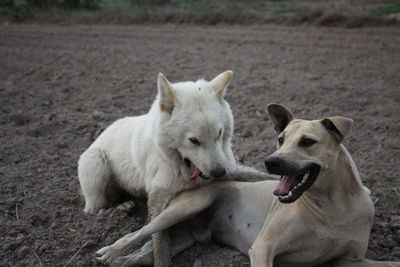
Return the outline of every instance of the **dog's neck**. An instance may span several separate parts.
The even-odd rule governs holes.
[[[340,160],[342,161],[337,163],[340,165],[336,167],[339,168],[342,166],[345,166],[345,168],[342,168],[343,174],[343,176],[339,177],[343,179],[343,181],[339,184],[343,185],[346,192],[350,192],[360,190],[365,190],[366,188],[362,183],[358,170],[350,154],[344,145],[341,145],[339,157],[339,162]]]
[[[327,187],[306,191],[300,199],[296,203],[300,209],[307,211],[306,214],[315,218],[320,219],[326,218],[326,212],[329,213],[328,211],[340,207],[351,207],[353,200],[361,194],[369,194],[369,190],[363,185],[357,169],[351,156],[345,147],[341,144],[337,160],[326,173],[322,174],[326,177],[318,177],[325,180],[327,183]]]

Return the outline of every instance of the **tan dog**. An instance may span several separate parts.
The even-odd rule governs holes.
[[[370,196],[370,192],[362,183],[355,165],[349,153],[341,143],[349,133],[352,125],[352,120],[342,117],[333,117],[311,121],[293,119],[291,112],[281,105],[273,104],[268,106],[268,112],[279,136],[277,151],[266,159],[265,164],[270,173],[281,175],[280,181],[265,181],[256,183],[236,182],[215,182],[200,188],[186,191],[173,200],[164,211],[146,226],[134,233],[129,234],[104,249],[115,258],[156,232],[170,228],[171,254],[174,255],[193,244],[197,240],[204,242],[212,237],[222,243],[234,247],[245,254],[249,254],[252,266],[313,266],[329,262],[330,266],[351,267],[400,266],[400,263],[374,262],[365,259],[369,236],[374,214],[374,208]],[[128,266],[139,264],[149,265],[153,263],[152,245],[150,240],[139,250],[127,256],[117,258],[112,264]]]

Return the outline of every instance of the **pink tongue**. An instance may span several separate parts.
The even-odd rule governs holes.
[[[297,176],[284,176],[279,183],[273,193],[274,195],[279,196],[287,195],[289,192],[289,191],[294,184],[296,184],[296,180]]]
[[[192,162],[191,164],[191,175],[189,179],[189,182],[192,184],[196,184],[196,177],[199,175],[200,171]]]

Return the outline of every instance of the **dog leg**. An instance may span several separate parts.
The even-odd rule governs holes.
[[[150,241],[146,242],[141,248],[137,250],[132,253],[125,256],[121,256],[115,259],[110,266],[113,267],[119,267],[123,266],[124,267],[142,265],[146,266],[150,266],[154,264],[153,253],[153,243],[151,239]]]
[[[170,248],[170,242],[168,232],[168,230],[164,230],[166,231],[159,232],[152,235],[154,260],[154,266],[157,267],[167,267],[172,266],[172,260]]]
[[[260,241],[262,242],[257,242],[253,244],[249,251],[249,255],[251,264],[252,267],[259,267],[263,266],[268,267],[273,267],[273,262],[275,254],[274,247],[264,242]]]
[[[366,259],[361,260],[357,260],[344,258],[340,258],[340,259],[335,260],[333,266],[336,267],[400,267],[400,262],[392,262],[374,261]]]
[[[274,176],[263,172],[261,172],[251,167],[246,166],[242,165],[237,165],[234,170],[231,171],[228,176],[228,179],[232,180],[243,181],[254,182],[268,180],[276,180],[278,176]]]
[[[152,238],[153,243],[154,265],[156,267],[165,267],[172,266],[168,230],[153,233]],[[149,215],[152,220],[158,216],[175,196],[174,192],[170,192],[164,189],[161,189],[150,192],[148,202]]]
[[[107,203],[106,194],[106,187],[109,185],[111,176],[111,171],[108,160],[104,151],[100,149],[93,148],[86,151],[82,154],[79,160],[78,165],[78,172],[79,180],[82,190],[83,195],[85,199],[85,205],[84,212],[86,213],[93,214],[97,213],[99,209],[106,207]]]
[[[146,226],[137,231],[130,233],[121,238],[111,245],[102,248],[95,252],[98,260],[104,263],[111,264],[114,259],[119,256],[125,253],[134,246],[142,241],[149,236]]]
[[[366,265],[372,267],[374,266],[381,267],[400,267],[400,262],[392,262],[378,261],[374,261],[365,259],[364,262],[370,265]],[[363,266],[365,266],[364,264]]]
[[[171,202],[169,206],[145,226],[136,232],[128,234],[115,242],[114,244],[104,247],[96,252],[100,261],[110,264],[115,258],[123,254],[153,234],[157,232],[165,230],[178,223],[188,219],[209,207],[214,201],[217,191],[215,187],[207,186],[209,187],[202,187],[194,190],[190,190],[183,192]]]
[[[149,266],[154,264],[153,246],[152,239],[146,243],[146,244],[136,251],[126,256],[119,257],[110,265],[113,267],[125,266],[123,267],[142,265]],[[171,244],[171,255],[172,257],[176,255],[184,250],[194,244],[195,240],[192,235],[190,230],[183,225],[178,225],[169,229]]]

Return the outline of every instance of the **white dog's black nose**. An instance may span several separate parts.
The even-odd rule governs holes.
[[[214,178],[220,178],[226,175],[226,171],[225,168],[219,167],[220,168],[216,168],[212,170],[211,169],[210,175]]]

